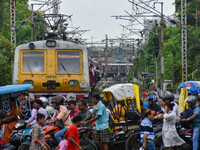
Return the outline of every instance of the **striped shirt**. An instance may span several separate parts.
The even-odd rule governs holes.
[[[141,129],[140,133],[140,137],[143,138],[144,134],[147,134],[147,139],[149,139],[153,140],[154,138],[154,133],[152,124],[150,120],[146,118],[144,118],[141,123],[140,125]]]

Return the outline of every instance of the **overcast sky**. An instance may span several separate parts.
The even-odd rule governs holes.
[[[84,38],[91,38],[92,35],[94,39],[94,41],[104,38],[106,33],[109,37],[113,37],[120,36],[122,32],[122,27],[118,24],[122,24],[124,25],[128,24],[128,21],[120,20],[118,18],[118,20],[110,16],[117,15],[125,15],[127,14],[123,11],[125,10],[129,12],[131,12],[132,5],[131,4],[128,0],[83,0],[85,1],[79,0],[61,0],[63,1],[61,5],[60,6],[60,12],[68,15],[72,14],[72,25],[75,26],[79,26],[84,30],[91,30],[81,36]],[[174,3],[174,0],[160,0],[164,2],[164,14],[167,15],[172,15],[174,12],[175,5],[171,5]],[[160,8],[159,5],[156,5],[156,10],[157,8],[160,12]]]
[[[127,14],[123,11],[125,10],[129,12],[131,12],[132,5],[131,4],[128,0],[78,0],[61,0],[62,2],[60,5],[60,13],[66,14],[69,15],[73,15],[72,18],[70,25],[72,26],[79,27],[80,25],[80,29],[85,30],[91,30],[84,34],[83,34],[82,38],[92,39],[91,38],[91,36],[93,36],[93,40],[96,41],[100,40],[104,38],[105,38],[105,34],[112,38],[118,36],[119,38],[122,32],[122,27],[118,24],[122,24],[125,25],[129,23],[128,21],[120,20],[118,18],[118,20],[110,16],[122,15],[126,15]],[[174,0],[159,0],[164,2],[164,14],[167,15],[171,15],[175,12],[174,11],[175,6],[171,4],[174,3]],[[156,9],[160,11],[160,9],[159,5],[156,5]]]

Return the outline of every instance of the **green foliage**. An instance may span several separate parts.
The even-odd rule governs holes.
[[[1,68],[0,75],[0,86],[10,84],[12,83],[12,68],[11,64],[13,60],[13,52],[11,52],[10,31],[10,0],[0,0],[0,51],[0,64]],[[17,27],[32,14],[29,8],[28,1],[29,0],[16,0],[16,27]],[[29,21],[23,25],[18,28],[16,32],[16,37],[17,45],[24,43],[24,39],[29,39],[30,42],[31,36],[31,22]],[[42,17],[38,15],[36,18],[36,14],[34,18],[35,26],[35,39],[38,34],[42,35],[44,32],[44,24],[45,24]]]
[[[5,38],[5,37],[0,34],[0,64],[1,68],[0,75],[0,85],[4,85],[11,84],[11,61],[13,57],[13,53],[11,53],[11,45],[10,41]]]
[[[164,26],[164,49],[165,65],[165,69],[164,80],[172,80],[173,82],[173,86],[168,88],[172,89],[170,90],[175,90],[180,82],[182,82],[182,78],[181,43],[181,31],[180,27],[177,27],[169,25],[168,26]],[[196,23],[196,8],[200,8],[200,3],[195,0],[191,0],[187,3],[188,35],[188,44],[187,42],[188,48],[188,80],[200,80],[200,29],[195,27],[197,22],[200,26],[200,23],[198,19]],[[143,49],[140,50],[140,59],[136,58],[133,63],[134,64],[133,71],[136,78],[138,72],[146,71],[146,73],[153,74],[155,73],[155,61],[154,38],[154,34],[150,33],[149,38],[149,40],[144,44]],[[180,0],[177,0],[176,3],[178,7],[178,11],[177,15],[180,19]],[[159,82],[160,80],[160,55],[159,53],[158,59],[159,61],[158,68]],[[159,26],[158,31],[159,31],[158,35],[160,38],[160,28]],[[155,29],[153,27],[152,32],[156,33],[155,32]],[[141,79],[141,76],[137,77]],[[144,52],[145,50],[145,56],[144,54],[143,56]]]

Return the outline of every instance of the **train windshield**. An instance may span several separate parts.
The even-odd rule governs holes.
[[[44,72],[44,52],[23,52],[23,72]]]
[[[60,73],[80,73],[80,51],[57,51],[57,72]]]

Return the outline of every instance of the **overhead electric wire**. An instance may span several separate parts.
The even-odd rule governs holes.
[[[15,30],[16,30],[22,25],[23,25],[31,19],[32,15],[30,15],[26,20],[20,23],[21,24],[17,26]],[[42,7],[43,7],[51,0],[49,0],[43,4],[38,10],[33,13],[34,16]],[[57,5],[58,5],[63,2],[60,2],[52,6],[44,11],[45,12]]]

